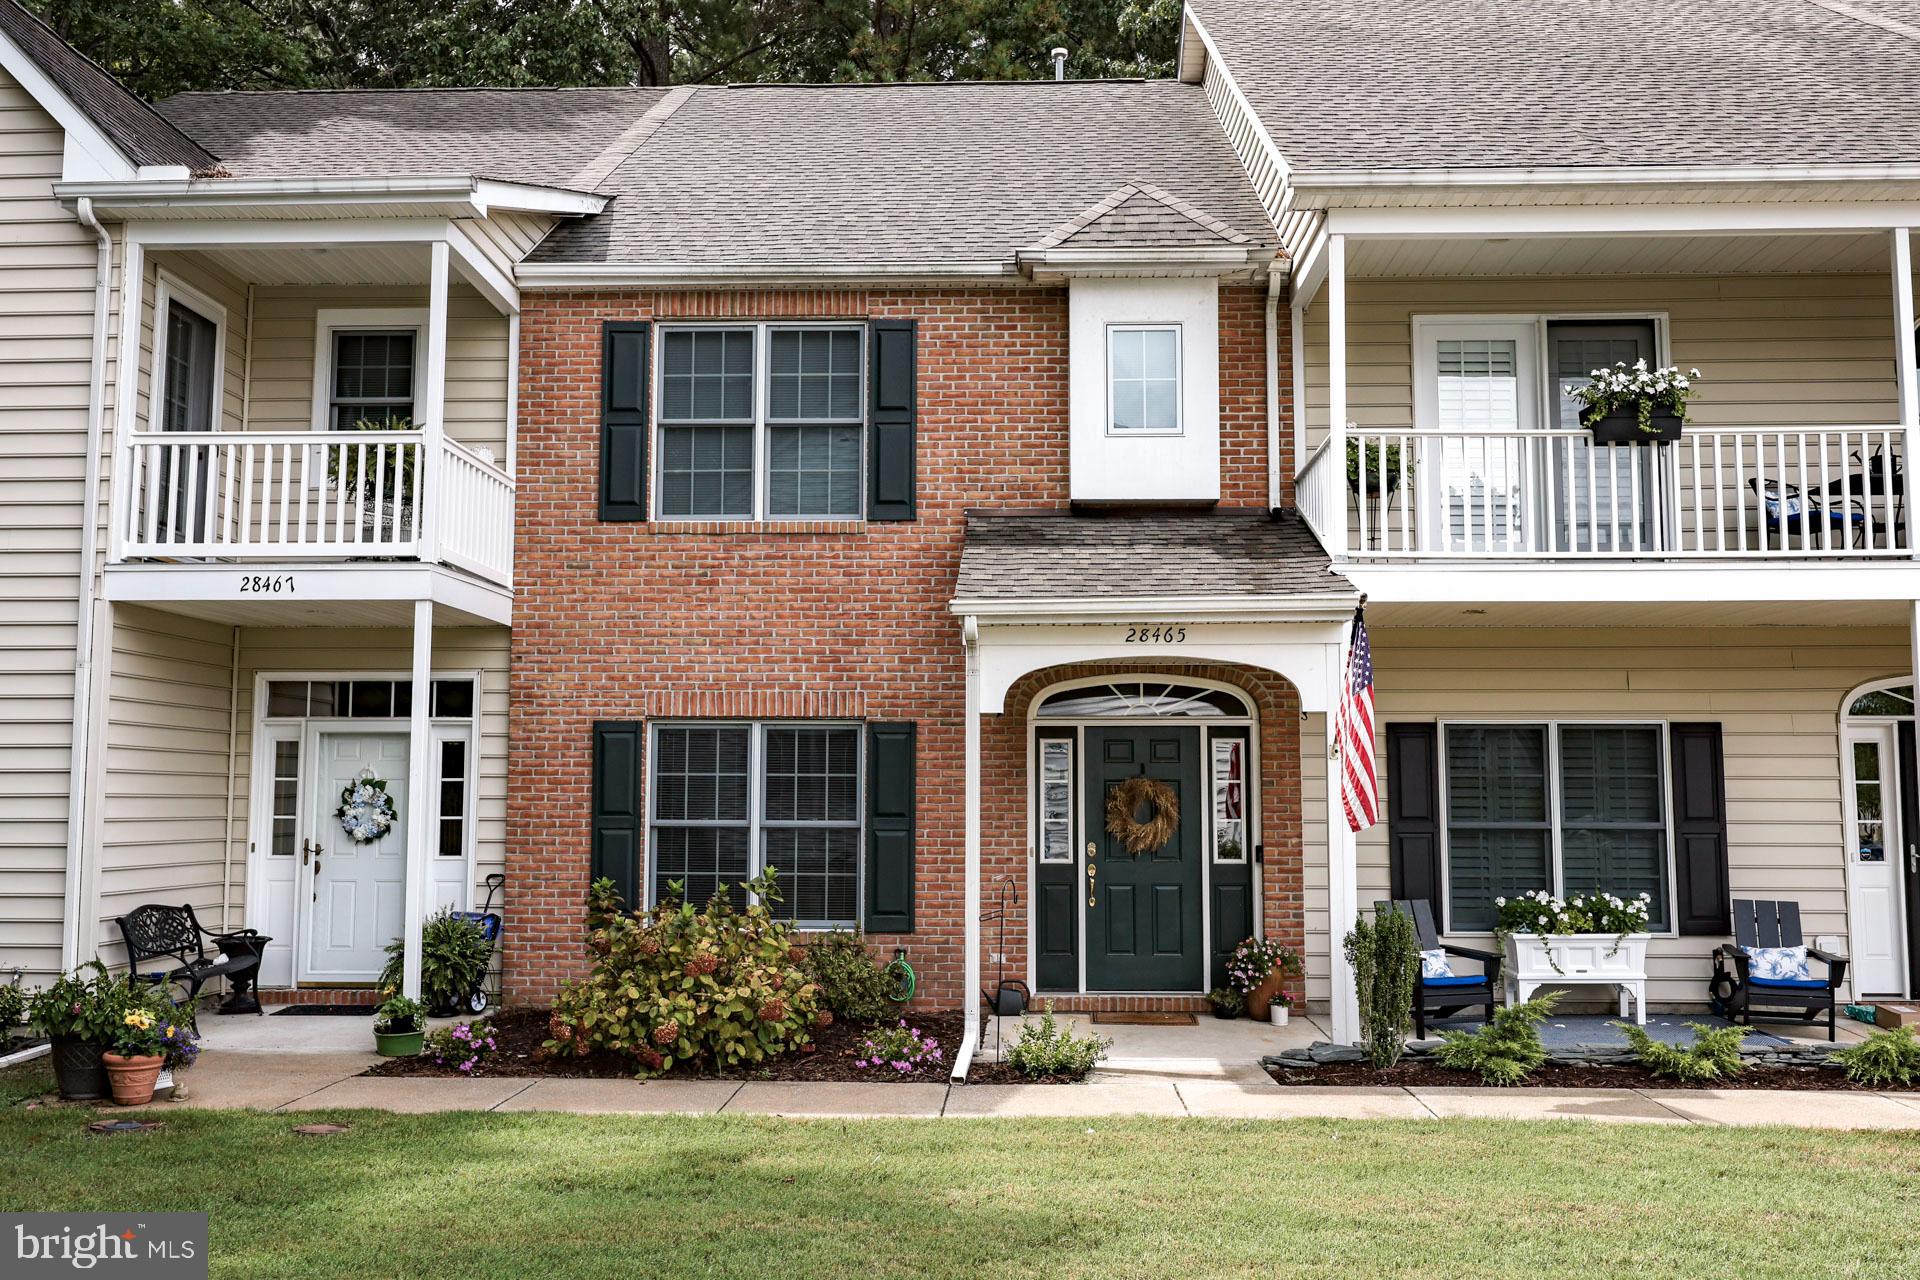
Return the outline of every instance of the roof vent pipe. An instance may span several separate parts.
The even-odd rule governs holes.
[[[1065,47],[1054,47],[1051,51],[1051,57],[1055,81],[1063,81],[1065,77],[1065,65],[1069,50]]]

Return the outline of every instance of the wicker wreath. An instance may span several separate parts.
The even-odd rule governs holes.
[[[1109,792],[1105,812],[1105,826],[1107,833],[1119,839],[1130,856],[1137,856],[1158,850],[1171,838],[1178,828],[1180,813],[1178,794],[1172,786],[1161,780],[1140,776],[1122,781]],[[1153,817],[1143,824],[1133,816],[1144,801],[1153,808]]]

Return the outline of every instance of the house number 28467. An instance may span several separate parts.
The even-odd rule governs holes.
[[[1154,626],[1136,625],[1127,627],[1125,642],[1131,644],[1162,645],[1183,643],[1187,638],[1185,625],[1158,625]]]
[[[294,576],[289,574],[247,574],[240,577],[240,592],[247,594],[290,594],[294,592],[295,584]]]

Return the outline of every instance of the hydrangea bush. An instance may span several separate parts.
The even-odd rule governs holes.
[[[654,909],[623,911],[609,884],[597,882],[589,902],[589,976],[564,987],[554,1002],[546,1048],[556,1054],[616,1053],[631,1058],[639,1075],[659,1074],[700,1059],[726,1069],[757,1063],[811,1043],[811,1030],[830,1021],[818,987],[800,967],[806,951],[794,943],[789,925],[772,917],[768,903],[781,901],[772,869],[743,885],[753,905],[737,909],[727,891],[717,892],[702,910],[679,900],[679,883]]]
[[[1591,382],[1584,386],[1570,389],[1569,394],[1580,405],[1581,422],[1590,427],[1594,421],[1619,413],[1632,413],[1637,419],[1639,429],[1646,433],[1653,433],[1652,415],[1657,410],[1664,410],[1684,420],[1688,401],[1694,393],[1693,383],[1701,376],[1697,367],[1683,371],[1675,366],[1649,368],[1644,358],[1629,366],[1623,362],[1591,371]]]

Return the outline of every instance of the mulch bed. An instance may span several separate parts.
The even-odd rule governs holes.
[[[1515,1087],[1557,1089],[1623,1089],[1790,1090],[1884,1092],[1888,1090],[1849,1081],[1842,1071],[1828,1068],[1751,1067],[1733,1078],[1704,1082],[1689,1082],[1657,1078],[1647,1069],[1634,1065],[1610,1067],[1548,1066],[1543,1066]],[[1383,1071],[1364,1064],[1329,1064],[1294,1070],[1268,1066],[1268,1074],[1279,1084],[1297,1086],[1481,1087],[1475,1073],[1447,1068],[1432,1063],[1404,1061]]]
[[[959,1012],[915,1014],[907,1021],[940,1044],[945,1062],[907,1072],[855,1068],[868,1025],[840,1020],[814,1035],[813,1051],[792,1053],[742,1068],[723,1070],[709,1065],[675,1066],[668,1079],[723,1079],[788,1082],[945,1083],[953,1054],[962,1040],[964,1018]],[[583,1057],[550,1055],[542,1046],[550,1036],[546,1011],[514,1008],[492,1018],[498,1047],[495,1054],[469,1073],[436,1064],[426,1056],[381,1061],[362,1074],[380,1077],[551,1078],[629,1078],[635,1074],[634,1064],[624,1056],[605,1054]],[[1062,1079],[1029,1080],[1006,1066],[987,1063],[977,1053],[968,1083],[1070,1083]]]

